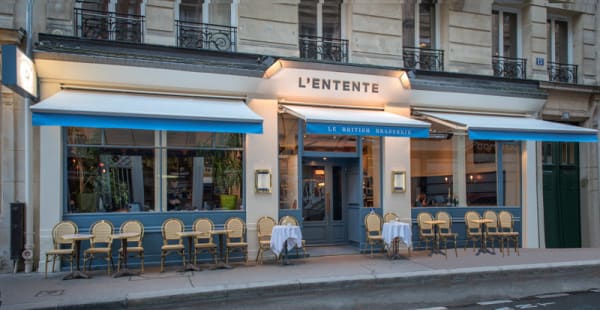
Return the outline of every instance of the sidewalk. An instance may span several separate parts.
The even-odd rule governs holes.
[[[486,276],[485,280],[493,281],[497,278],[509,279],[510,275],[521,276],[526,274],[535,277],[544,273],[575,272],[586,274],[595,273],[600,270],[600,249],[520,249],[520,257],[512,252],[510,256],[494,255],[474,255],[472,251],[459,249],[457,258],[451,250],[447,259],[440,255],[429,256],[423,251],[414,252],[409,259],[389,260],[381,253],[376,253],[372,258],[369,254],[314,257],[293,260],[293,265],[283,266],[267,260],[267,254],[263,265],[233,263],[234,268],[229,270],[209,270],[204,265],[201,272],[176,272],[177,266],[168,266],[164,273],[159,273],[156,266],[147,266],[145,273],[138,276],[115,278],[107,276],[105,270],[94,270],[92,279],[62,280],[63,273],[50,274],[45,280],[43,273],[0,274],[0,309],[52,309],[83,306],[115,308],[129,306],[140,306],[179,300],[226,299],[243,298],[259,291],[264,295],[274,290],[278,294],[306,292],[331,288],[386,285],[402,280],[403,285],[424,283],[429,278],[452,280]],[[600,277],[595,276],[580,283],[568,285],[563,284],[558,288],[569,289],[600,287]],[[277,286],[277,290],[266,289]]]

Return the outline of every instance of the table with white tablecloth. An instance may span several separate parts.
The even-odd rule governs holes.
[[[283,263],[288,265],[287,256],[287,252],[295,247],[302,248],[302,234],[301,230],[299,226],[289,225],[275,225],[272,230],[270,245],[271,249],[276,256],[283,252],[285,254]]]
[[[389,221],[391,222],[384,223],[382,233],[384,242],[390,250],[391,249],[392,258],[397,258],[398,256],[399,243],[402,239],[402,241],[407,247],[410,251],[412,236],[411,225],[407,223],[395,221]]]

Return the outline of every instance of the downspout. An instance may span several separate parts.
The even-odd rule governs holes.
[[[25,239],[25,251],[30,251],[27,253],[33,253],[33,241],[34,230],[33,226],[34,210],[31,195],[31,169],[32,165],[31,160],[32,134],[30,109],[29,109],[31,102],[30,96],[25,96],[24,100],[23,115],[24,141],[24,197],[26,209],[25,216],[26,216],[25,223],[26,230]],[[32,28],[33,0],[27,0],[26,15],[26,55],[32,60]],[[33,268],[33,255],[27,255],[25,262],[25,272],[28,273],[32,272]]]

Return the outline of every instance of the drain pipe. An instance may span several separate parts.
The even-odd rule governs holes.
[[[31,116],[30,108],[31,101],[30,96],[26,95],[24,99],[23,113],[24,143],[24,197],[26,209],[25,212],[25,225],[26,229],[25,240],[25,249],[22,256],[25,260],[25,272],[30,273],[33,269],[33,251],[34,243],[33,237],[34,233],[33,225],[34,211],[31,192],[31,170],[32,165],[31,158],[32,139]],[[33,0],[27,0],[26,15],[26,55],[32,60],[32,30]]]

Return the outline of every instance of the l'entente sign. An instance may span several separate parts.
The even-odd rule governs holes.
[[[379,83],[375,83],[363,81],[334,79],[311,77],[304,77],[300,76],[298,79],[298,88],[303,89],[312,89],[323,90],[338,91],[350,93],[367,93],[376,94],[380,92]]]

